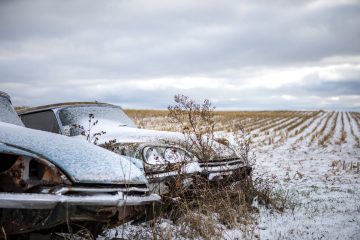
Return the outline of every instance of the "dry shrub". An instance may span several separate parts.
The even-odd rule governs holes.
[[[81,135],[86,137],[86,139],[89,143],[93,143],[96,146],[99,140],[100,139],[98,138],[107,133],[105,131],[95,132],[94,134],[93,129],[98,123],[98,120],[96,120],[94,114],[90,113],[88,117],[88,126],[85,126],[77,124],[72,124],[72,126],[73,128],[78,130]]]
[[[186,190],[178,188],[169,196],[163,196],[164,201],[158,212],[158,217],[152,221],[154,227],[148,228],[153,239],[164,239],[170,237],[183,238],[220,239],[225,229],[239,228],[245,233],[252,235],[258,210],[253,204],[254,198],[260,204],[277,211],[282,211],[287,207],[288,201],[285,195],[277,191],[273,181],[260,177],[254,177],[250,171],[247,175],[244,171],[255,164],[255,154],[251,146],[251,137],[239,126],[232,145],[223,140],[219,141],[226,144],[245,162],[246,167],[230,177],[217,182],[210,181],[205,177],[197,177],[194,181],[192,187]],[[214,108],[207,99],[201,105],[183,95],[176,95],[175,99],[176,105],[169,107],[169,117],[173,123],[177,124],[184,135],[187,142],[184,147],[197,155],[202,162],[208,162],[213,152],[215,122],[214,117]],[[157,226],[165,219],[170,220],[176,228],[170,234]]]
[[[218,122],[214,120],[215,116],[212,104],[206,99],[201,105],[183,95],[176,95],[175,100],[175,105],[168,108],[169,112],[168,118],[173,126],[178,126],[178,130],[184,134],[185,141],[181,146],[193,153],[205,164],[218,154],[213,147],[219,143],[227,146],[236,153],[237,157],[243,160],[245,167],[234,174],[217,182],[211,181],[205,176],[196,176],[190,189],[181,187],[186,176],[179,174],[174,180],[170,188],[171,190],[168,194],[163,196],[162,204],[158,208],[156,217],[139,228],[135,228],[125,234],[123,230],[122,237],[128,239],[168,239],[172,238],[187,239],[219,239],[224,235],[224,230],[236,228],[241,229],[247,238],[252,238],[257,215],[259,209],[253,204],[255,199],[257,203],[275,211],[284,211],[289,205],[289,201],[284,192],[276,190],[275,179],[262,176],[255,176],[248,170],[256,165],[256,157],[252,147],[251,137],[240,124],[233,125],[234,139],[232,143],[224,139],[216,139],[214,131]],[[117,152],[119,146],[114,139],[103,146],[108,149]],[[89,115],[89,127],[88,136],[94,135],[90,130],[95,123]]]
[[[157,217],[153,220],[146,223],[126,237],[129,239],[169,239],[221,239],[224,235],[224,230],[239,228],[245,235],[247,239],[253,238],[257,218],[259,209],[252,204],[254,199],[261,205],[265,206],[275,211],[282,211],[290,207],[288,198],[286,192],[274,189],[274,182],[263,178],[257,178],[240,181],[228,186],[215,186],[203,182],[192,189],[196,192],[192,194],[183,194],[176,198],[165,198]],[[168,223],[164,226],[164,222]]]
[[[176,95],[174,99],[176,104],[168,107],[169,113],[169,119],[171,123],[177,124],[180,128],[179,130],[184,134],[185,140],[185,146],[183,146],[191,152],[195,152],[198,157],[204,162],[208,161],[213,153],[212,149],[214,141],[214,131],[215,127],[214,114],[214,109],[215,109],[207,99],[201,104],[196,103],[195,101],[186,96],[182,95]]]

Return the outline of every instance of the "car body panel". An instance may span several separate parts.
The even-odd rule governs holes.
[[[85,143],[81,140],[68,138],[60,135],[32,129],[27,128],[7,123],[0,122],[0,142],[31,152],[35,153],[50,161],[57,166],[69,176],[74,183],[92,183],[115,184],[125,183],[130,184],[145,184],[147,181],[141,170],[127,159],[104,149]]]

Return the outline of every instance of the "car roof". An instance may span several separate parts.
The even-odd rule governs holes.
[[[106,103],[96,102],[65,102],[63,103],[58,103],[47,105],[40,106],[23,109],[22,109],[17,112],[20,116],[21,115],[49,110],[53,109],[66,107],[71,106],[108,106],[120,108],[122,107],[115,105]]]

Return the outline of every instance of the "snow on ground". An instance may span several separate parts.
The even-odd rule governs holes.
[[[347,136],[345,143],[341,145],[334,143],[339,141],[341,135],[340,131],[341,123],[339,114],[335,132],[331,142],[327,147],[321,147],[316,144],[308,146],[300,141],[296,146],[289,144],[293,141],[288,141],[279,146],[270,145],[257,148],[257,161],[256,172],[276,176],[283,189],[287,190],[294,201],[298,203],[294,210],[283,214],[270,214],[266,209],[261,209],[258,228],[260,239],[360,239],[360,173],[358,168],[360,163],[360,151],[350,132],[350,125],[346,118],[344,119]],[[326,126],[325,134],[330,130],[334,115]]]
[[[360,128],[358,124],[356,124],[356,120],[353,115],[350,114],[351,125],[353,128],[354,133],[356,136],[360,136]]]
[[[264,208],[260,212],[259,229],[261,239],[360,239],[360,190],[359,192],[360,175],[357,169],[350,169],[352,163],[355,165],[360,162],[359,153],[359,149],[350,149],[340,152],[338,148],[331,148],[321,149],[312,147],[294,150],[285,145],[274,149],[271,146],[258,151],[257,156],[257,171],[275,175],[278,179],[283,189],[286,189],[292,197],[298,204],[293,211],[282,214],[270,214]]]
[[[345,145],[348,146],[353,146],[357,144],[355,136],[354,130],[351,124],[351,120],[350,117],[347,117],[350,115],[344,114],[344,129],[347,134],[347,137]]]
[[[313,134],[324,126],[326,119],[332,113],[326,113],[316,117],[313,122],[309,120],[300,125],[297,129],[304,125],[309,124],[307,128],[295,137],[289,137],[280,143],[274,144],[254,144],[257,159],[254,168],[254,174],[260,176],[275,176],[278,183],[278,188],[285,192],[294,204],[294,208],[282,213],[277,213],[266,209],[260,205],[255,228],[252,234],[245,234],[241,229],[229,229],[223,232],[222,239],[351,239],[360,239],[360,150],[355,137],[360,137],[360,130],[354,117],[350,115],[350,122],[344,112],[344,128],[347,136],[343,144],[338,144],[341,134],[341,113],[339,113],[334,133],[329,140],[329,144],[320,147],[318,141],[331,130],[336,113],[329,120],[323,134],[317,136],[311,145],[308,144]],[[173,228],[176,232],[176,226],[164,220],[160,227]],[[125,233],[134,230],[134,226],[127,226],[118,232]],[[257,140],[262,141],[266,136],[261,135]],[[227,133],[231,140],[233,134]],[[278,126],[274,126],[271,132]],[[219,135],[226,134],[223,132]]]

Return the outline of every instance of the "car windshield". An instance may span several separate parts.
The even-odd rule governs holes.
[[[13,107],[10,102],[7,98],[0,95],[0,121],[2,122],[9,123],[21,126],[24,126]]]
[[[59,112],[59,117],[62,124],[65,129],[68,126],[78,125],[82,126],[86,125],[89,121],[90,115],[94,116],[93,117],[93,122],[97,121],[100,125],[111,122],[113,124],[117,126],[125,126],[130,127],[137,128],[136,124],[126,115],[120,107],[112,106],[71,106],[63,108]],[[71,131],[69,135],[74,136],[81,134],[79,131]]]

